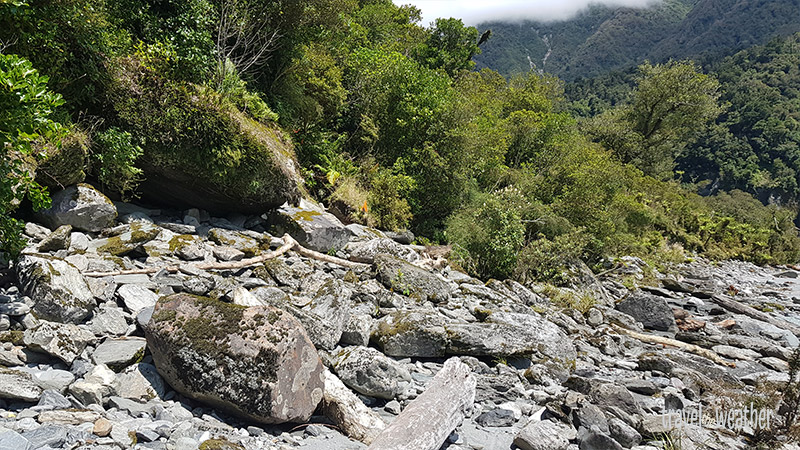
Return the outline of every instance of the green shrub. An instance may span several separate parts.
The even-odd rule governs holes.
[[[479,195],[449,220],[446,233],[453,246],[453,251],[459,264],[473,274],[483,278],[494,278],[503,279],[511,276],[517,264],[517,255],[524,243],[525,228],[520,217],[519,208],[512,202],[521,200],[515,192],[506,191]]]
[[[48,139],[56,144],[63,126],[51,119],[54,109],[63,104],[61,96],[46,89],[48,78],[39,74],[28,61],[15,55],[0,54],[0,151],[3,155],[0,159],[0,260],[19,252],[25,243],[20,235],[22,224],[10,215],[24,198],[29,199],[35,208],[45,207],[49,202],[46,190],[33,179],[33,172],[36,163],[44,157],[43,151],[35,151],[34,143],[41,139]]]
[[[556,236],[551,240],[542,235],[529,243],[520,251],[517,263],[514,269],[514,277],[524,283],[532,281],[544,281],[556,284],[562,284],[568,281],[567,266],[572,261],[586,259],[587,246],[590,238],[583,230],[579,229],[572,232]]]
[[[121,194],[124,200],[129,198],[142,178],[142,170],[135,166],[135,162],[143,153],[142,148],[132,142],[132,134],[113,127],[99,133],[95,137],[95,149],[92,154],[93,169],[101,183],[106,187]]]
[[[406,229],[412,217],[410,206],[403,196],[414,187],[414,180],[410,177],[402,174],[398,175],[387,169],[379,169],[371,176],[368,200],[368,213],[374,220],[375,225],[380,228],[390,230],[399,230]]]

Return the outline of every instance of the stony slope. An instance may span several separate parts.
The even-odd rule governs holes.
[[[25,231],[31,244],[13,271],[4,273],[0,302],[0,400],[0,448],[315,449],[359,449],[367,446],[340,433],[315,405],[320,401],[320,365],[324,365],[379,419],[389,424],[428,388],[449,357],[467,366],[476,383],[473,400],[442,447],[450,450],[483,449],[649,449],[668,432],[682,437],[682,448],[745,449],[749,428],[728,432],[729,425],[688,425],[674,432],[663,421],[664,409],[694,411],[702,405],[712,423],[714,411],[741,408],[760,394],[764,381],[783,382],[800,323],[798,271],[736,263],[687,262],[662,275],[634,257],[612,262],[600,280],[585,271],[568,290],[496,280],[483,283],[425,255],[425,249],[398,243],[376,230],[338,224],[323,212],[312,209],[281,213],[305,230],[303,240],[322,247],[346,234],[347,245],[333,255],[369,263],[352,264],[291,251],[247,267],[213,270],[198,266],[228,264],[287,248],[285,241],[267,233],[275,225],[258,216],[212,217],[201,211],[150,210],[116,203],[116,223],[100,232],[80,231],[63,211],[56,231],[29,222]],[[697,345],[696,350],[648,343],[655,335]],[[104,202],[72,205],[84,213],[108,207]],[[307,422],[299,427],[284,420]]]

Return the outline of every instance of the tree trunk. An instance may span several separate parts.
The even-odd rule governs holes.
[[[466,414],[473,406],[477,380],[472,376],[470,368],[456,358],[451,358],[445,362],[443,369],[432,380],[424,393],[411,402],[399,416],[373,441],[368,450],[438,450],[452,432],[464,419]]]
[[[324,378],[323,412],[330,419],[349,437],[369,445],[387,425],[354,394],[333,374],[325,368]]]

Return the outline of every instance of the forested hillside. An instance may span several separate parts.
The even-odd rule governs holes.
[[[533,68],[557,75],[568,81],[583,77],[599,76],[608,71],[635,66],[645,61],[664,62],[670,59],[717,57],[758,44],[763,44],[775,35],[787,36],[800,30],[800,2],[793,0],[664,0],[649,8],[640,9],[594,5],[574,18],[566,21],[541,23],[528,21],[520,23],[493,22],[481,24],[478,29],[491,29],[494,37],[483,48],[483,53],[476,57],[479,67],[488,67],[505,74],[523,72]]]
[[[619,105],[579,125],[560,79],[533,71],[506,77],[491,69],[473,70],[479,32],[456,19],[439,19],[431,29],[419,26],[419,11],[383,0],[266,1],[220,0],[106,2],[99,0],[19,1],[0,3],[0,137],[4,143],[0,202],[3,251],[12,254],[22,246],[15,216],[45,204],[48,192],[88,179],[114,198],[138,198],[225,212],[269,210],[281,201],[310,197],[324,203],[344,220],[389,229],[411,229],[425,242],[453,243],[453,256],[466,270],[482,277],[559,280],[565,267],[578,258],[596,264],[605,257],[632,254],[658,261],[682,257],[684,249],[717,258],[740,258],[763,262],[795,262],[800,252],[793,208],[763,205],[751,196],[735,194],[704,198],[674,181],[673,163],[706,127],[734,116],[717,79],[690,63],[644,64],[626,86],[618,87]],[[685,4],[673,2],[663,8],[689,13]]]

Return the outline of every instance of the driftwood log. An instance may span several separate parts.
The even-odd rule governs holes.
[[[369,445],[386,426],[383,420],[369,408],[333,374],[325,368],[324,377],[323,412],[330,419],[349,437]]]
[[[90,272],[82,274],[87,277],[99,277],[140,274],[151,274],[164,270],[171,273],[180,272],[191,274],[191,270],[234,270],[253,266],[278,257],[291,250],[309,258],[349,268],[360,269],[367,268],[368,264],[357,263],[317,252],[301,246],[297,241],[287,234],[282,237],[283,244],[277,249],[258,256],[237,261],[218,263],[183,264],[108,272]]]
[[[754,319],[765,322],[782,329],[789,331],[800,338],[800,327],[784,320],[773,317],[735,300],[718,295],[714,295],[710,300],[718,305],[730,311],[748,316]]]
[[[729,362],[724,359],[714,352],[696,345],[660,336],[652,335],[647,335],[623,328],[615,324],[611,324],[612,328],[619,333],[647,343],[664,345],[682,349],[686,351],[706,358],[720,365],[731,367],[736,367],[735,363]]]
[[[450,358],[432,380],[425,391],[408,405],[398,417],[373,441],[367,450],[438,450],[446,440],[450,434],[464,419],[466,414],[474,403],[477,382],[469,367],[456,358]]]

